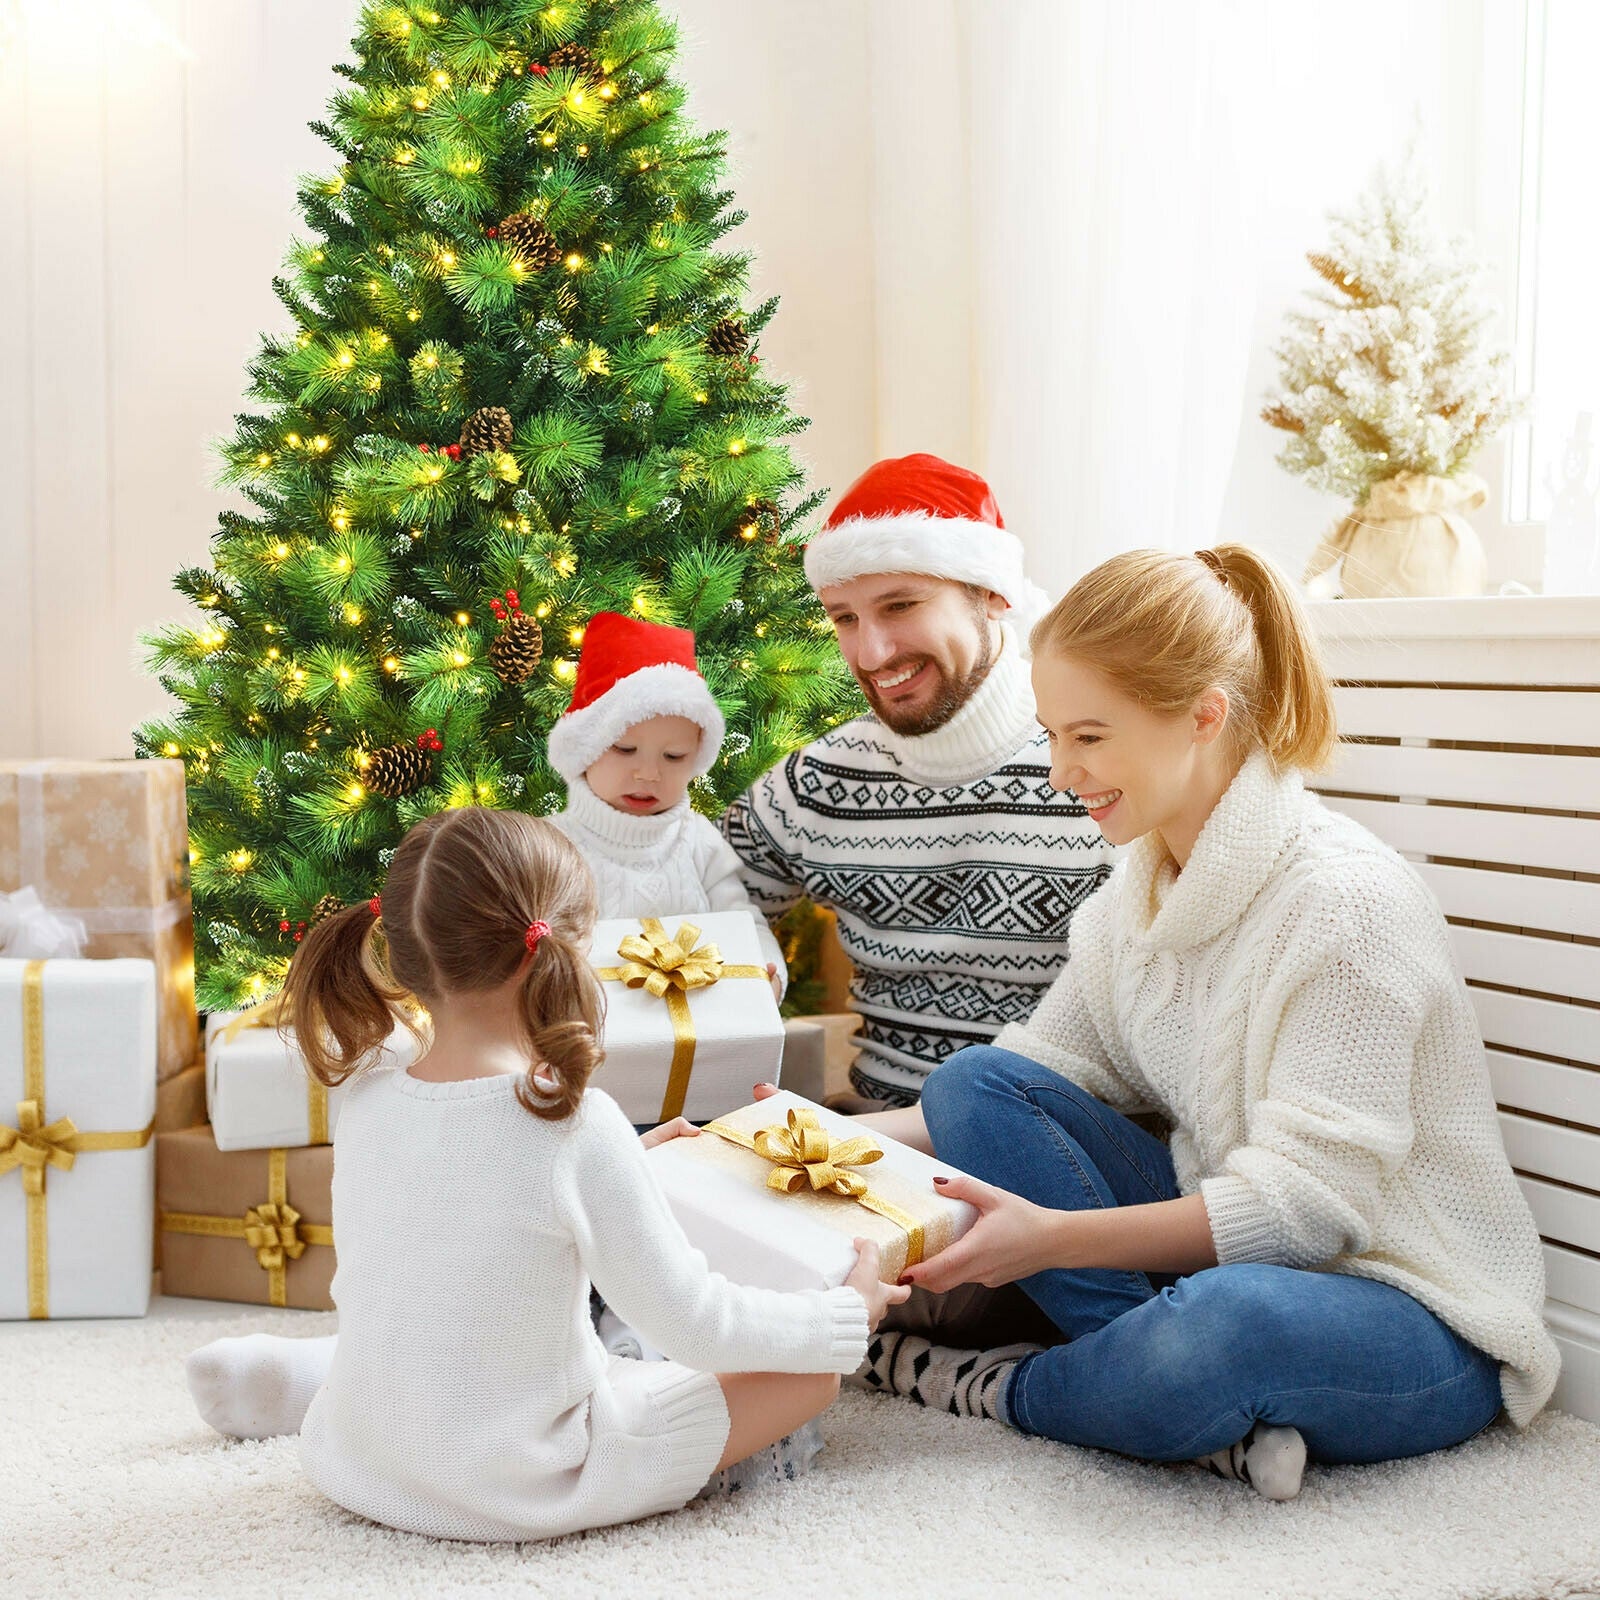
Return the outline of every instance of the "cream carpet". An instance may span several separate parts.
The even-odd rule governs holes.
[[[210,1337],[265,1327],[307,1335],[332,1329],[332,1316],[248,1311],[209,1321],[156,1318],[142,1323],[11,1325],[0,1337],[0,1594],[11,1600],[157,1595],[250,1600],[264,1596],[435,1597],[448,1595],[778,1597],[796,1600],[1083,1595],[1118,1600],[1459,1598],[1469,1600],[1558,1600],[1600,1594],[1600,1428],[1551,1414],[1520,1438],[1501,1425],[1453,1453],[1375,1468],[1312,1470],[1300,1500],[1280,1507],[1195,1469],[1161,1469],[1023,1438],[998,1425],[927,1414],[903,1402],[846,1392],[825,1423],[829,1444],[812,1475],[796,1484],[543,1546],[447,1545],[374,1527],[329,1506],[300,1480],[293,1441],[224,1443],[191,1413],[180,1357]]]

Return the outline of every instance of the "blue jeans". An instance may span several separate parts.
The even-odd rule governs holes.
[[[1501,1407],[1498,1363],[1461,1339],[1415,1299],[1391,1286],[1349,1274],[1234,1263],[1176,1279],[1130,1271],[1050,1269],[1023,1280],[1020,1285],[1063,1333],[1065,1342],[1020,1361],[1001,1399],[1007,1418],[1021,1431],[1152,1460],[1188,1460],[1232,1445],[1258,1420],[1300,1429],[1312,1459],[1332,1463],[1369,1462],[1421,1454],[1462,1442],[1490,1424]],[[931,1074],[920,1100],[937,1156],[976,1177],[1052,1209],[1074,1210],[1171,1200],[1180,1196],[1168,1150],[1159,1140],[1050,1069],[1008,1051],[980,1045],[957,1052]]]

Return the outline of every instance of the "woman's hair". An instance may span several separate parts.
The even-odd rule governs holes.
[[[1228,694],[1230,734],[1241,757],[1262,748],[1277,768],[1316,771],[1329,763],[1337,736],[1332,692],[1303,607],[1288,580],[1272,563],[1245,546],[1230,544],[1188,555],[1139,549],[1114,556],[1082,577],[1032,631],[1032,651],[1077,657],[1104,674],[1120,690],[1160,715],[1187,713],[1207,689],[1220,688]]]
[[[380,900],[345,908],[313,926],[291,963],[285,986],[287,1013],[308,1068],[323,1084],[337,1085],[362,1068],[399,1022],[418,1032],[407,1003],[494,989],[512,978],[526,959],[519,995],[522,1029],[531,1061],[517,1092],[525,1108],[542,1117],[559,1120],[575,1110],[603,1054],[599,1041],[604,1012],[602,990],[586,958],[597,907],[593,878],[576,847],[551,823],[515,812],[468,806],[441,812],[411,827],[396,851]],[[538,921],[549,930],[530,938],[530,927]]]

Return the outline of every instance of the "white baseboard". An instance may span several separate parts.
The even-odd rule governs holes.
[[[1550,1402],[1556,1408],[1600,1424],[1600,1316],[1554,1300],[1546,1302],[1546,1321],[1562,1352],[1562,1374]]]

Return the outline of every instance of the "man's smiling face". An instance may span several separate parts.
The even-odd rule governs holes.
[[[972,695],[993,664],[1000,642],[998,620],[1008,608],[1003,597],[960,582],[911,574],[872,574],[820,589],[818,597],[834,626],[842,655],[880,721],[902,737],[926,734],[946,724]]]

